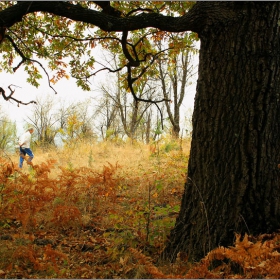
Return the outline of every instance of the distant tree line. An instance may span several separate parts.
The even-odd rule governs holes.
[[[169,134],[176,139],[183,135],[191,136],[191,113],[188,109],[183,119],[181,115],[183,110],[182,105],[187,91],[190,85],[195,82],[197,67],[193,61],[198,51],[193,46],[162,57],[156,62],[151,75],[137,84],[137,94],[139,99],[135,99],[131,94],[127,94],[127,89],[121,84],[125,73],[120,71],[113,75],[108,75],[108,81],[103,82],[99,88],[102,97],[90,98],[82,102],[74,102],[66,104],[66,101],[58,101],[53,97],[37,98],[35,103],[27,105],[32,107],[31,114],[26,117],[25,126],[33,125],[35,131],[33,137],[35,146],[46,147],[60,145],[73,141],[88,139],[99,139],[103,141],[114,140],[121,141],[127,138],[148,143],[156,139],[163,132]],[[3,115],[0,124],[0,146],[1,150],[9,149],[14,146],[17,135],[16,124]],[[107,63],[111,63],[115,68],[119,62],[117,57],[111,51],[106,54]],[[154,100],[163,98],[167,101],[156,104],[149,102],[144,102],[140,100]],[[163,49],[162,43],[158,42],[158,49]],[[183,124],[184,130],[180,129]]]

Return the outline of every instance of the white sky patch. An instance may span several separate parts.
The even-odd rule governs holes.
[[[57,94],[49,86],[47,77],[43,70],[38,67],[43,77],[40,81],[39,79],[40,86],[37,88],[27,83],[28,74],[24,71],[24,67],[20,67],[15,73],[11,74],[3,72],[0,72],[0,85],[5,91],[6,95],[10,95],[9,85],[15,85],[11,88],[15,90],[13,97],[23,102],[28,102],[37,98],[44,98],[50,96],[54,101],[58,103],[62,101],[67,103],[80,102],[90,98],[100,97],[102,94],[100,88],[102,84],[106,84],[114,82],[115,74],[110,73],[106,70],[100,72],[90,78],[92,90],[90,91],[85,91],[77,86],[74,78],[70,77],[68,80],[64,78],[52,86],[56,90]],[[12,122],[16,122],[17,126],[18,134],[21,134],[24,130],[24,123],[31,114],[34,104],[22,105],[17,106],[17,103],[13,101],[5,101],[1,95],[0,98],[0,106],[3,111],[7,113]],[[193,84],[187,88],[184,101],[181,108],[182,118],[184,118],[184,115],[192,109],[194,105],[194,100],[196,89],[196,81],[193,81]],[[50,70],[46,67],[46,69],[51,77]],[[193,61],[197,64],[198,57]],[[97,56],[97,61],[101,58]]]

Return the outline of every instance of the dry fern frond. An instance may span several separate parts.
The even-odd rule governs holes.
[[[14,262],[14,263],[18,263],[22,268],[25,268],[31,265],[29,264],[32,264],[33,268],[36,270],[42,270],[44,269],[44,265],[39,261],[39,257],[37,253],[31,245],[27,246],[19,246],[15,251],[13,254],[12,258]]]
[[[58,227],[68,228],[71,227],[82,224],[82,216],[80,211],[76,206],[64,205],[60,205],[56,206],[53,212],[53,219],[50,221],[53,223]]]
[[[158,268],[153,265],[148,257],[147,257],[143,254],[137,250],[133,248],[129,248],[129,250],[135,258],[139,264],[144,266],[145,271],[155,278],[156,279],[162,279],[171,278],[169,277],[168,277],[158,270]]]
[[[221,261],[219,266],[215,267],[215,271],[223,271],[223,275],[226,270],[228,275],[224,275],[224,277],[235,274],[233,270],[233,266],[238,266],[242,274],[247,275],[247,277],[255,278],[264,277],[280,278],[280,254],[278,251],[280,247],[279,242],[279,236],[275,235],[274,236],[269,236],[270,240],[262,241],[261,235],[255,243],[250,241],[248,235],[245,235],[241,241],[241,236],[237,234],[235,245],[228,248],[220,247],[213,250],[202,260],[210,266],[215,261]],[[263,238],[268,237],[265,234]]]
[[[44,254],[43,259],[43,260],[49,262],[47,261],[51,261],[52,264],[56,272],[60,271],[59,270],[58,266],[58,262],[69,259],[68,258],[67,255],[63,253],[53,249],[52,248],[50,244],[49,244],[45,246]]]

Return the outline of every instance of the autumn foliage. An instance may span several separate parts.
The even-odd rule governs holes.
[[[186,172],[188,149],[184,146],[167,152],[163,144],[151,150],[148,146],[138,145],[118,145],[110,143],[97,144],[92,154],[85,146],[75,148],[86,150],[84,160],[78,160],[74,152],[70,155],[66,146],[64,151],[50,151],[47,158],[37,150],[33,167],[25,166],[22,171],[17,170],[16,156],[12,159],[5,156],[0,157],[0,278],[159,278],[280,278],[280,235],[276,233],[257,237],[236,235],[235,246],[228,248],[219,247],[212,251],[198,263],[194,264],[189,263],[186,254],[179,254],[175,263],[169,263],[159,260],[179,210]]]

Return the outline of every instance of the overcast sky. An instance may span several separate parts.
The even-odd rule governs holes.
[[[23,102],[28,102],[32,100],[46,96],[51,96],[55,101],[60,102],[60,100],[78,101],[82,101],[90,97],[95,97],[93,96],[97,94],[94,90],[89,92],[88,91],[84,91],[76,86],[75,79],[71,78],[69,80],[63,79],[53,86],[57,92],[57,94],[49,87],[48,82],[46,77],[43,77],[40,82],[40,86],[37,88],[33,86],[26,82],[27,76],[22,67],[15,74],[0,73],[0,85],[5,91],[7,96],[10,94],[9,85],[15,85],[11,88],[15,90],[13,97]],[[34,105],[33,104],[25,105],[19,105],[19,108],[16,102],[12,101],[6,101],[0,96],[0,104],[2,109],[7,113],[9,117],[12,121],[16,121],[17,125],[19,131],[24,129],[23,127],[24,121],[31,111]],[[98,78],[94,78],[93,83]]]
[[[70,77],[70,80],[63,79],[53,86],[57,92],[57,94],[49,87],[46,75],[42,70],[43,79],[40,80],[40,85],[38,89],[26,82],[27,76],[22,66],[15,73],[11,74],[0,72],[0,86],[6,91],[6,95],[10,94],[9,85],[15,85],[11,87],[15,90],[13,97],[22,101],[23,102],[28,102],[48,95],[52,97],[55,101],[60,102],[60,100],[66,100],[70,103],[77,101],[83,101],[91,97],[95,97],[99,94],[97,89],[100,84],[110,82],[107,71],[100,72],[90,81],[92,84],[92,91],[84,91],[76,86],[75,79]],[[19,135],[24,131],[24,121],[30,113],[34,105],[33,104],[27,105],[21,105],[18,107],[16,102],[12,101],[5,101],[0,95],[0,106],[8,115],[11,120],[16,122]],[[195,82],[192,87],[187,90],[182,110],[187,110],[193,107],[195,92]]]

